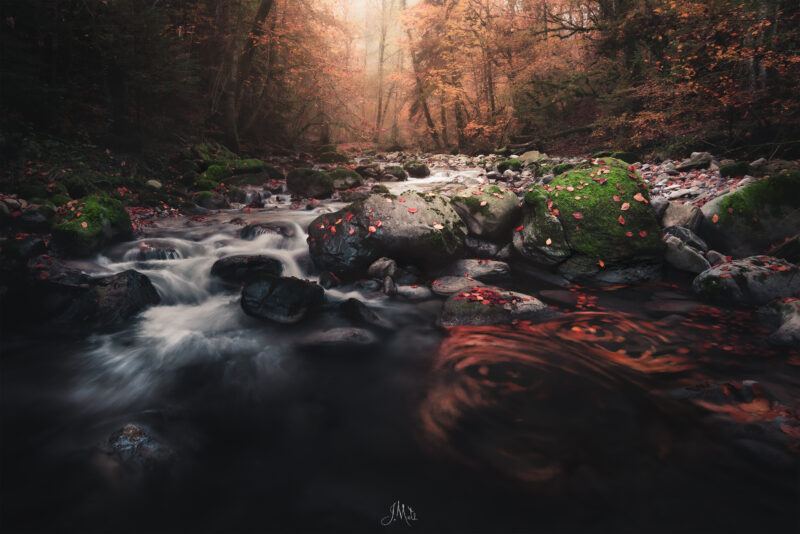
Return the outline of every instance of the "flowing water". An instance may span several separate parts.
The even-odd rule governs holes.
[[[660,318],[646,311],[648,302],[686,302],[686,292],[669,284],[572,293],[521,276],[514,284],[534,295],[543,289],[566,314],[545,324],[501,327],[460,327],[445,331],[434,326],[442,300],[405,301],[358,284],[327,290],[326,310],[297,327],[268,324],[243,314],[238,293],[210,276],[211,265],[219,258],[240,254],[265,254],[281,260],[286,275],[316,280],[307,250],[305,228],[316,215],[342,206],[332,201],[305,212],[276,201],[262,210],[230,210],[200,218],[157,219],[140,240],[119,245],[78,266],[97,276],[134,268],[150,277],[162,300],[117,331],[78,339],[53,338],[44,332],[22,333],[8,340],[3,358],[3,518],[9,528],[23,531],[162,532],[379,531],[394,502],[414,509],[388,527],[432,531],[630,531],[791,531],[798,527],[798,434],[789,439],[798,422],[798,353],[767,349],[750,313],[705,308]],[[336,305],[356,297],[394,324],[376,347],[333,356],[298,351],[297,341],[320,329],[352,325]],[[428,189],[447,181],[478,182],[478,171],[440,171],[430,178],[391,187]],[[280,230],[242,239],[242,226],[256,222],[276,225]]]

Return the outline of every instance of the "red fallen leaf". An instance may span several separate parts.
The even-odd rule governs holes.
[[[380,220],[376,222],[375,226],[377,227],[381,227],[382,225],[382,220],[381,222]]]
[[[350,236],[351,235],[355,233],[355,229],[351,227],[349,231]]]
[[[627,237],[631,237],[633,236],[633,232],[629,231],[625,233]]]
[[[412,214],[417,213],[418,210],[415,208],[410,208],[409,207],[408,212]]]
[[[583,214],[579,212],[575,212],[572,214],[574,218],[578,219],[582,219],[583,218]]]
[[[575,196],[575,198],[574,196],[575,200],[581,200],[582,197],[580,196]]]
[[[560,191],[564,189],[564,186],[556,186],[556,188],[559,192]]]
[[[50,275],[48,272],[41,272],[39,275],[40,278],[43,279],[48,279]]]
[[[523,225],[518,226],[515,230],[515,232],[521,232],[523,228]]]
[[[333,225],[330,229],[332,234],[335,234],[336,233],[336,229]]]
[[[570,186],[566,187],[567,191],[572,192],[574,191],[574,187]]]
[[[15,211],[11,213],[12,218],[13,217],[18,217],[22,214],[21,213],[20,211]]]
[[[552,215],[557,217],[558,216],[560,212],[558,208],[552,210]]]
[[[622,204],[621,209],[622,211],[626,211],[630,208],[630,204],[626,202]]]
[[[354,215],[355,214],[351,213],[349,215],[348,213],[347,219],[346,217],[347,222],[351,222],[350,221]]]
[[[639,235],[643,238],[647,236],[647,232],[643,230],[639,232]]]
[[[720,278],[729,278],[732,276],[729,274],[722,274],[721,273]]]
[[[605,264],[603,260],[598,260],[598,264],[601,268],[605,266]]]
[[[619,196],[615,195],[611,198],[616,202],[620,202],[621,200],[621,198]]]
[[[370,225],[368,229],[369,231],[369,233],[375,233],[377,231],[375,226]]]
[[[625,220],[623,216],[621,214],[618,218],[618,222],[622,225],[625,225]]]
[[[637,193],[634,195],[634,199],[640,202],[644,202],[645,200],[645,199],[641,193]]]
[[[89,227],[88,226],[87,222],[83,221],[85,222],[81,222],[81,227],[85,229],[85,228]]]
[[[334,224],[334,225],[338,225],[342,223],[343,222],[343,218],[342,220],[341,218],[337,220]]]
[[[487,205],[487,201],[481,201],[480,204],[481,207],[483,207]]]
[[[718,214],[715,213],[712,218],[712,222],[716,224],[718,222],[719,218]]]
[[[545,243],[547,244],[545,245],[549,245],[548,246],[552,244],[552,239],[550,238],[548,238]]]
[[[407,201],[405,200],[407,199],[400,197],[396,200],[398,200],[398,202],[403,202],[403,203]]]
[[[600,185],[605,185],[607,182],[607,178],[603,178],[600,182],[599,181]]]
[[[472,194],[476,196],[478,196],[482,193],[479,191],[472,191]]]

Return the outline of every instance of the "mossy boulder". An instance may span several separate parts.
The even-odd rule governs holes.
[[[388,166],[382,170],[380,175],[378,179],[381,181],[404,181],[408,179],[408,175],[406,171],[400,166]]]
[[[329,174],[324,172],[306,168],[301,168],[290,171],[287,177],[287,186],[290,192],[296,195],[311,198],[327,198],[331,196],[335,189],[334,184],[334,180]]]
[[[192,154],[197,157],[202,161],[206,163],[214,162],[220,159],[227,160],[231,160],[236,159],[236,155],[225,146],[214,142],[210,142],[208,143],[202,143],[192,147]]]
[[[564,173],[574,168],[576,164],[567,163],[563,163],[557,165],[552,168],[552,171],[556,176]]]
[[[428,269],[440,268],[462,255],[464,248],[465,225],[444,197],[430,193],[424,195],[413,191],[406,191],[398,197],[387,194],[374,194],[337,212],[321,215],[309,225],[309,249],[315,265],[322,271],[330,271],[342,278],[353,279],[364,276],[372,263],[382,257],[392,258],[402,264],[413,264]]]
[[[224,165],[216,164],[210,166],[202,173],[198,179],[198,183],[203,180],[213,181],[218,183],[222,181],[233,174],[230,168]]]
[[[130,217],[119,201],[103,195],[92,195],[76,202],[57,222],[53,230],[53,234],[56,244],[67,253],[74,256],[85,257],[92,255],[108,244],[131,238],[133,233]]]
[[[201,207],[208,209],[225,209],[229,207],[228,201],[221,195],[212,191],[199,191],[194,197],[194,202]]]
[[[320,163],[330,164],[337,163],[349,163],[349,157],[345,154],[338,152],[331,151],[320,154],[318,158],[317,158]]]
[[[701,234],[709,243],[712,248],[736,257],[750,256],[763,252],[773,244],[800,233],[800,171],[782,171],[775,175],[750,184],[743,188],[718,197],[702,207],[704,217],[701,227]]]
[[[72,198],[82,198],[87,196],[92,192],[94,188],[92,183],[84,177],[79,175],[68,175],[62,182],[67,194]]]
[[[554,166],[548,165],[544,165],[537,167],[534,173],[535,177],[539,178],[545,176],[549,174],[554,174]]]
[[[471,234],[484,239],[497,240],[507,239],[513,226],[519,218],[520,210],[517,197],[513,192],[494,186],[482,186],[463,189],[456,194],[451,201],[453,208],[466,224]]]
[[[517,172],[521,170],[524,166],[523,162],[519,159],[507,159],[501,161],[497,163],[497,168],[498,172],[503,173],[507,170],[511,170]]]
[[[545,192],[540,188],[536,188],[525,194],[522,209],[522,228],[513,234],[513,245],[520,255],[533,263],[547,266],[560,264],[571,256],[572,252],[559,219],[548,210],[548,198]]]
[[[541,321],[557,316],[557,312],[532,296],[520,293],[476,285],[464,291],[451,295],[445,302],[438,323],[442,326],[458,326],[465,325],[478,326],[502,324],[510,324],[516,320]]]
[[[430,175],[430,170],[426,164],[420,161],[414,161],[408,162],[403,166],[408,175],[415,178],[424,178]]]
[[[361,186],[363,183],[363,179],[360,174],[352,170],[341,167],[332,170],[328,173],[332,180],[334,188],[338,190],[343,190]]]
[[[747,162],[737,162],[728,164],[720,166],[719,171],[720,175],[724,177],[740,177],[753,174],[753,170]]]
[[[544,263],[560,262],[559,270],[567,279],[597,283],[627,283],[658,278],[663,257],[663,244],[660,238],[660,228],[650,204],[647,186],[640,176],[623,162],[608,157],[590,162],[555,178],[549,185],[534,188],[526,197],[524,224],[516,248],[528,258]],[[563,235],[558,230],[556,219],[560,223]],[[570,249],[567,257],[565,242]]]

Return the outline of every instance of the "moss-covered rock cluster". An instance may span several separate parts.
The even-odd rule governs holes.
[[[121,202],[104,195],[91,195],[79,201],[73,201],[63,207],[60,212],[55,226],[53,230],[53,235],[57,245],[70,255],[84,257],[92,255],[104,246],[117,241],[131,238],[133,231],[130,218]]]

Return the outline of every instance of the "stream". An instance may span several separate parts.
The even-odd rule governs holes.
[[[326,309],[296,326],[268,324],[243,313],[239,292],[209,275],[215,260],[237,254],[264,254],[281,260],[285,275],[317,281],[306,245],[306,226],[317,216],[345,205],[328,200],[309,210],[293,210],[285,197],[260,209],[225,210],[202,217],[157,218],[138,240],[117,245],[76,266],[98,276],[134,269],[148,276],[162,299],[118,331],[70,340],[23,333],[8,341],[3,359],[2,501],[9,530],[35,532],[372,532],[387,528],[459,532],[788,532],[800,527],[800,461],[780,429],[783,422],[798,416],[800,389],[797,352],[767,348],[754,317],[746,312],[693,306],[686,280],[668,280],[662,284],[569,292],[536,278],[516,275],[513,284],[566,313],[544,324],[442,329],[435,324],[443,299],[404,300],[360,282],[326,290]],[[394,325],[379,334],[380,346],[335,356],[299,351],[298,341],[319,330],[352,325],[338,305],[355,297]],[[479,183],[477,170],[440,170],[427,179],[388,185],[393,192],[430,189],[452,180]],[[272,224],[281,230],[243,238],[240,230],[254,223]],[[128,425],[136,426],[121,438],[108,438]]]

